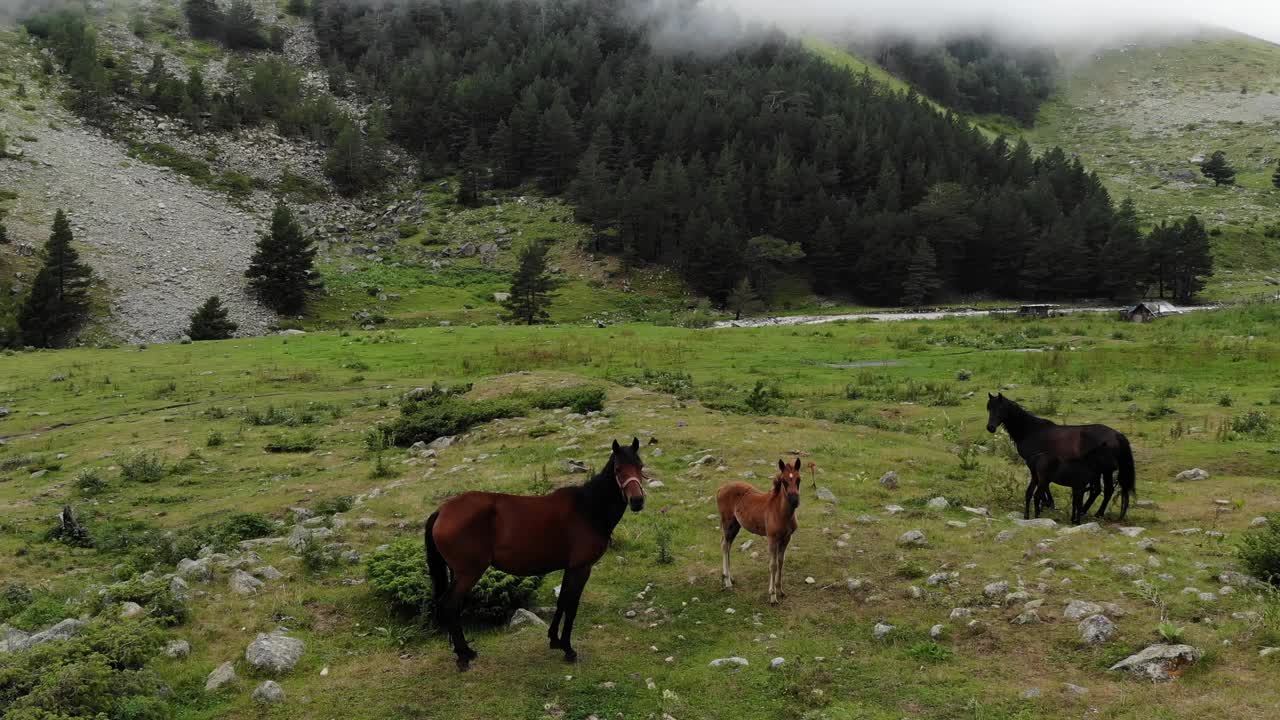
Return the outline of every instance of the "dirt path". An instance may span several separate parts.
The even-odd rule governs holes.
[[[764,327],[821,324],[844,320],[848,321],[866,319],[880,321],[933,320],[956,317],[980,317],[996,314],[1017,312],[1015,309],[993,309],[989,310],[962,309],[958,310],[940,310],[920,312],[871,312],[825,315],[810,315],[776,316],[716,322],[712,329]],[[1118,312],[1123,308],[1115,307],[1079,306],[1081,307],[1060,307],[1054,311],[1060,314],[1099,312]],[[1183,311],[1199,311],[1221,309],[1218,305],[1182,307]]]

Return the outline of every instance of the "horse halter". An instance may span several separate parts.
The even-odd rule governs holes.
[[[626,489],[628,485],[635,483],[640,490],[642,496],[644,493],[643,486],[641,482],[641,478],[643,471],[636,475],[632,475],[624,480],[616,469],[615,471],[615,479],[621,492],[625,495]]]

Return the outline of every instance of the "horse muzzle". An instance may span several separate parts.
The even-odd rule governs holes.
[[[800,501],[800,496],[797,494],[789,494],[787,498],[790,505],[793,510],[799,507]]]
[[[639,496],[630,498],[629,501],[630,508],[632,512],[638,512],[643,509],[645,502],[644,496]]]
[[[987,431],[994,434],[997,430],[998,426],[990,424],[988,424],[987,427]]]

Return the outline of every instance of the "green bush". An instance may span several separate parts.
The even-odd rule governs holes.
[[[82,495],[88,497],[99,495],[106,490],[108,486],[106,481],[97,468],[84,468],[77,475],[75,482],[78,492]]]
[[[317,515],[332,515],[349,511],[354,507],[355,497],[348,495],[344,495],[331,498],[326,498],[321,500],[314,505],[314,510]]]
[[[166,476],[168,469],[164,461],[155,454],[148,452],[138,452],[121,461],[121,475],[124,480],[130,482],[152,483],[157,482]]]
[[[1239,556],[1247,571],[1258,578],[1276,585],[1280,586],[1280,513],[1273,513],[1267,516],[1268,523],[1256,528],[1252,528],[1245,532],[1238,550]]]
[[[416,540],[402,539],[383,550],[372,552],[366,560],[366,572],[370,588],[400,612],[413,615],[423,613],[429,616],[434,612],[431,584],[427,574],[424,546]],[[469,594],[465,605],[464,616],[477,622],[504,623],[514,610],[530,602],[543,581],[541,576],[517,577],[490,568]]]
[[[314,451],[318,445],[318,441],[314,435],[306,434],[300,436],[290,437],[277,437],[267,443],[264,448],[267,452],[276,453],[306,453]]]
[[[110,603],[134,602],[146,608],[150,618],[159,623],[168,626],[178,625],[187,621],[190,615],[189,610],[170,590],[168,581],[161,579],[146,581],[138,578],[109,586],[106,593],[95,595],[90,609],[93,614],[100,613]]]
[[[1257,436],[1264,436],[1271,430],[1271,419],[1266,412],[1258,410],[1249,410],[1245,414],[1232,416],[1230,423],[1230,430],[1239,434]]]
[[[440,437],[459,434],[478,424],[496,419],[521,416],[533,409],[551,409],[567,407],[574,412],[583,413],[602,410],[606,393],[599,387],[577,387],[517,394],[487,400],[469,400],[462,396],[467,390],[443,388],[437,385],[430,389],[412,393],[402,402],[401,416],[382,428],[396,445],[407,446],[419,441],[430,442]]]
[[[275,531],[276,527],[268,518],[256,513],[237,513],[211,527],[209,532],[212,542],[217,549],[227,549],[242,541],[270,536]]]

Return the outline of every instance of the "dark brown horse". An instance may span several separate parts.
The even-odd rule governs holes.
[[[1032,496],[1042,486],[1047,490],[1048,484],[1040,482],[1036,466],[1038,457],[1044,455],[1048,459],[1067,462],[1082,458],[1097,448],[1105,446],[1112,454],[1121,492],[1121,505],[1120,520],[1125,517],[1131,495],[1136,495],[1136,475],[1131,447],[1126,437],[1121,433],[1105,425],[1060,425],[1049,420],[1035,416],[1002,394],[990,395],[987,405],[989,416],[987,428],[992,434],[1003,424],[1027,465],[1031,474],[1024,517],[1030,518],[1030,504]],[[1105,481],[1103,499],[1096,516],[1102,518],[1114,492],[1115,482],[1110,472],[1101,473]]]
[[[476,653],[466,642],[459,619],[466,595],[490,566],[516,576],[542,575],[561,569],[565,573],[549,635],[551,649],[562,649],[567,662],[577,658],[570,639],[582,593],[594,565],[606,551],[612,532],[629,506],[634,513],[643,509],[645,494],[642,486],[643,464],[639,456],[638,438],[628,447],[613,443],[611,456],[602,470],[581,486],[562,488],[544,496],[520,496],[483,492],[468,492],[449,499],[427,519],[425,537],[427,561],[435,599],[438,623],[449,632],[460,670],[466,670]],[[558,632],[563,617],[564,633]]]
[[[716,494],[722,532],[722,578],[725,589],[733,588],[730,567],[730,552],[732,543],[740,530],[745,527],[750,533],[768,537],[770,557],[769,600],[775,605],[785,594],[782,590],[783,567],[787,548],[797,526],[794,514],[800,502],[799,492],[801,461],[798,457],[793,467],[779,459],[779,472],[775,478],[770,492],[766,493],[755,490],[749,483],[735,482],[723,485]]]
[[[1035,507],[1035,517],[1040,518],[1043,499],[1048,496],[1049,483],[1070,487],[1072,491],[1071,521],[1074,525],[1081,522],[1101,490],[1100,476],[1110,478],[1117,469],[1114,448],[1106,445],[1099,445],[1083,457],[1067,461],[1059,460],[1050,453],[1043,453],[1035,457],[1030,464],[1039,484],[1028,488],[1025,501],[1030,505],[1034,493]],[[1024,517],[1030,511],[1024,509]],[[1089,493],[1086,501],[1085,491]]]

